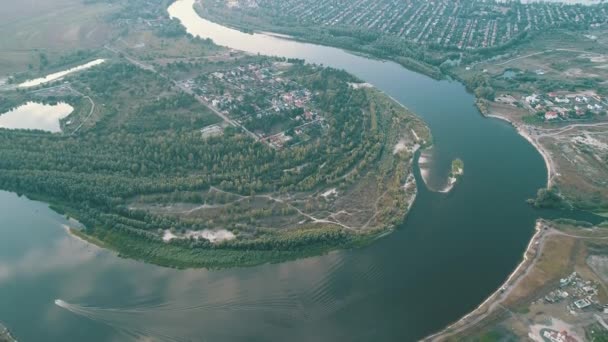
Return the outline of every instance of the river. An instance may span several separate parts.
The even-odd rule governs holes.
[[[119,258],[112,253],[84,243],[65,233],[66,219],[50,210],[47,205],[0,191],[0,317],[21,341],[113,341],[154,339],[172,341],[202,340],[219,341],[413,341],[441,329],[473,309],[499,287],[519,262],[533,230],[535,220],[542,215],[524,202],[547,183],[546,169],[540,154],[508,124],[499,120],[483,118],[474,105],[474,97],[458,82],[438,81],[407,70],[396,64],[352,55],[338,49],[294,42],[264,35],[248,35],[202,20],[192,9],[193,0],[178,0],[168,9],[171,15],[181,20],[189,32],[213,39],[218,44],[251,52],[301,58],[307,61],[345,69],[387,93],[422,117],[432,129],[435,145],[428,164],[432,179],[444,179],[454,158],[461,158],[465,165],[465,174],[450,194],[428,192],[416,170],[419,194],[405,223],[395,232],[362,249],[334,252],[327,255],[289,262],[241,269],[179,271]]]

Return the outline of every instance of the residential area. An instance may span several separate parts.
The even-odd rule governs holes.
[[[225,115],[236,124],[251,132],[259,140],[267,143],[276,148],[298,144],[320,135],[326,127],[325,119],[318,109],[314,102],[314,94],[308,89],[301,85],[288,75],[289,71],[293,64],[288,62],[269,60],[265,60],[260,62],[231,66],[222,70],[204,73],[180,81],[180,86],[195,94],[211,107]],[[217,126],[203,128],[204,135],[219,133]]]
[[[578,92],[570,92],[561,91],[536,94],[523,95],[520,102],[515,97],[507,95],[500,96],[496,98],[496,102],[516,105],[519,103],[532,114],[536,115],[540,119],[547,121],[564,121],[575,120],[583,118],[592,118],[599,115],[606,115],[606,110],[608,107],[608,99],[605,98],[592,91]]]
[[[608,6],[594,7],[564,5],[547,2],[523,4],[518,1],[503,2],[475,1],[458,1],[442,0],[438,1],[394,0],[338,0],[334,1],[298,0],[233,0],[228,3],[229,7],[253,11],[264,11],[271,16],[294,20],[301,24],[330,27],[355,27],[362,32],[367,31],[397,36],[407,41],[438,47],[475,50],[503,45],[515,40],[521,33],[532,30],[569,25],[596,25],[608,22]],[[223,0],[214,0],[219,7],[227,4]]]

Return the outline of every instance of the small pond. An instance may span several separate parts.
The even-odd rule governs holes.
[[[41,130],[51,132],[61,132],[60,120],[68,116],[74,109],[71,105],[61,102],[54,104],[45,104],[34,102],[28,102],[10,111],[0,114],[0,128],[15,129],[30,129]]]

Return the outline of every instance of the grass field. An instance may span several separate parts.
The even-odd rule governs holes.
[[[9,74],[27,71],[30,64],[34,69],[38,69],[40,65],[39,53],[44,52],[48,57],[50,64],[60,56],[78,49],[94,49],[102,47],[114,33],[110,27],[104,20],[104,16],[118,9],[119,5],[106,3],[84,4],[82,0],[63,0],[43,1],[26,0],[7,2],[3,3],[0,13],[0,31],[2,35],[0,42],[0,78]]]

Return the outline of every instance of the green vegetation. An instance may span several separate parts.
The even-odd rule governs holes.
[[[558,190],[554,187],[550,189],[543,188],[538,190],[536,199],[529,199],[528,202],[538,208],[564,208],[565,206],[563,200],[559,194]]]
[[[454,177],[457,178],[463,175],[464,173],[464,162],[460,159],[456,158],[458,159],[453,160],[451,166],[451,168],[450,177]]]
[[[266,262],[277,262],[365,244],[378,234],[393,227],[403,219],[415,189],[402,190],[410,174],[413,146],[431,141],[428,131],[421,121],[376,90],[350,86],[359,81],[343,71],[296,63],[283,70],[281,77],[291,80],[290,89],[307,89],[311,95],[311,105],[322,117],[314,134],[307,133],[309,138],[284,148],[276,148],[263,141],[256,141],[236,127],[228,125],[219,136],[203,137],[200,129],[220,123],[220,119],[192,95],[185,93],[168,78],[196,72],[198,63],[172,63],[163,67],[165,76],[138,68],[121,60],[115,60],[68,77],[69,86],[86,92],[98,109],[77,134],[52,134],[14,130],[0,130],[0,188],[52,203],[53,209],[78,219],[87,229],[74,233],[92,242],[117,251],[122,255],[167,266],[184,267],[215,267],[248,266]],[[285,61],[259,57],[246,57],[238,60],[207,62],[209,68],[232,70],[240,66]],[[201,238],[186,237],[186,232],[226,229],[235,235],[234,239],[214,242]],[[368,205],[356,220],[340,218],[334,213]],[[80,98],[72,95],[56,98],[78,107],[84,105]],[[393,146],[402,139],[408,140],[407,149],[393,153]],[[334,188],[343,195],[336,198],[320,195],[328,188]],[[162,240],[165,231],[175,232],[178,237],[169,241]],[[30,96],[21,92],[5,92],[6,97]],[[369,203],[369,195],[377,195],[376,203]],[[424,140],[413,140],[411,130]],[[169,208],[186,208],[180,212]]]
[[[600,324],[596,323],[589,326],[585,329],[587,340],[593,342],[608,342],[608,331],[606,331],[604,327],[603,328]]]

